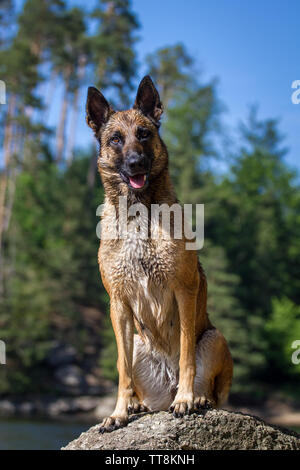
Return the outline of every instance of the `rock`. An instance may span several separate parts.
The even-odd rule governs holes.
[[[54,375],[58,382],[63,385],[69,387],[81,387],[85,385],[85,381],[83,372],[78,366],[74,365],[65,365],[67,366],[62,366],[55,370],[55,374]]]
[[[9,400],[1,400],[0,403],[0,415],[3,416],[13,416],[16,412],[17,408],[14,402],[13,402]]]
[[[74,412],[73,401],[67,398],[61,398],[56,400],[52,402],[50,402],[47,408],[47,415],[54,417],[64,414]]]
[[[18,406],[17,413],[26,416],[30,416],[34,414],[36,410],[34,403],[28,402],[23,402]]]
[[[82,397],[74,398],[73,401],[73,406],[76,412],[82,413],[86,412],[90,412],[96,409],[99,403],[100,398],[97,397],[87,396],[80,396]]]
[[[51,401],[50,402],[47,407],[47,415],[53,417],[60,416],[64,414],[87,413],[95,410],[99,402],[99,398],[88,396],[81,396],[83,397],[69,398],[70,397],[61,398]]]
[[[103,395],[105,388],[100,384],[98,378],[90,374],[85,374],[84,370],[78,366],[73,364],[65,365],[55,369],[54,373],[54,377],[56,381],[56,390],[62,395],[71,395],[76,396],[89,395],[96,396]]]
[[[0,401],[0,417],[21,416],[37,416],[54,418],[69,415],[79,415],[83,417],[84,414],[88,414],[88,418],[93,422],[97,422],[100,417],[105,415],[111,411],[111,406],[105,409],[105,404],[110,405],[110,402],[105,398],[87,395],[76,397],[65,396],[61,397],[32,397],[32,401],[9,400],[5,399]],[[96,410],[99,405],[103,414],[96,413]],[[115,398],[110,399],[114,402]]]
[[[198,414],[194,414],[180,418],[175,418],[168,412],[147,413],[131,416],[128,426],[109,433],[99,434],[100,425],[96,425],[80,435],[79,438],[69,443],[63,450],[193,450],[239,450],[254,449],[267,450],[300,450],[300,435],[292,431],[270,425],[258,418],[240,413],[221,410],[211,410]]]

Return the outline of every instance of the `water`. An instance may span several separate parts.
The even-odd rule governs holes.
[[[83,432],[89,429],[94,423],[81,423],[43,420],[21,419],[0,419],[0,450],[57,450],[64,446],[79,436]]]

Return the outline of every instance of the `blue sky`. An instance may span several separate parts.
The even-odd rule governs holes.
[[[237,140],[236,129],[239,121],[246,118],[250,105],[258,104],[260,118],[276,117],[280,119],[280,130],[286,136],[285,145],[290,149],[286,159],[288,163],[300,170],[300,141],[298,136],[300,128],[300,105],[292,104],[291,98],[292,92],[291,83],[300,78],[299,38],[300,0],[132,0],[133,9],[136,13],[141,25],[139,33],[140,39],[136,46],[140,65],[139,75],[141,79],[144,72],[143,59],[149,53],[160,47],[181,42],[185,45],[202,71],[202,80],[218,79],[217,93],[226,109],[222,119],[226,131],[235,144]],[[77,137],[77,145],[84,147],[92,142],[91,131],[79,119]],[[82,95],[80,113],[84,115],[85,94]],[[83,5],[83,0],[70,0],[70,4]],[[22,0],[17,0],[19,8],[22,4]],[[58,86],[57,97],[62,90]],[[88,5],[89,11],[95,0]]]
[[[300,105],[292,104],[291,99],[292,90],[291,85],[293,81],[300,78],[300,43],[299,36],[300,2],[293,0],[162,0],[133,0],[133,8],[137,13],[142,26],[140,33],[141,39],[137,46],[140,59],[148,53],[161,46],[178,42],[184,43],[203,71],[203,79],[218,78],[218,94],[227,109],[223,116],[223,121],[232,137],[238,122],[246,117],[251,104],[259,104],[259,118],[276,117],[280,118],[280,129],[286,137],[285,143],[290,150],[286,158],[289,163],[300,168]]]

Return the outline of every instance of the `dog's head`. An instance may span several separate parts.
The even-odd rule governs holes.
[[[158,176],[167,165],[167,151],[159,135],[159,121],[163,110],[159,95],[150,77],[146,75],[140,83],[133,108],[125,111],[114,111],[100,91],[93,87],[89,87],[86,108],[86,117],[88,125],[92,128],[96,137],[100,144],[100,154],[98,162],[100,172],[104,181],[114,186],[118,185],[123,189],[123,193],[128,191],[137,192],[142,192],[149,188]]]

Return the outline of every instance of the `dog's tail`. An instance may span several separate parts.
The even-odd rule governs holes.
[[[229,354],[226,359],[226,361],[221,371],[215,378],[214,396],[216,404],[218,408],[222,406],[227,400],[231,386],[232,382],[233,368],[233,362],[229,351],[228,349]]]

